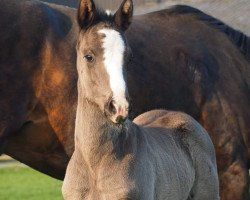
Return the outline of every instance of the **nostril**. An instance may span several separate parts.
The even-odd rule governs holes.
[[[110,112],[114,114],[118,111],[117,110],[115,106],[115,101],[113,100],[111,100],[108,107],[109,111]]]

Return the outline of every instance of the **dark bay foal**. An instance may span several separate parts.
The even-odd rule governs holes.
[[[129,104],[127,86],[125,77],[126,73],[126,66],[130,58],[130,49],[123,34],[131,22],[133,9],[132,0],[125,0],[114,16],[108,15],[96,10],[92,0],[82,0],[78,12],[78,20],[81,30],[77,47],[78,93],[78,100],[75,133],[75,150],[68,166],[62,190],[65,199],[114,200],[124,199],[159,200],[183,200],[187,199],[208,200],[214,200],[219,199],[219,187],[214,147],[207,133],[196,121],[186,114],[178,112],[171,112],[164,110],[155,110],[142,114],[132,122],[127,120]]]

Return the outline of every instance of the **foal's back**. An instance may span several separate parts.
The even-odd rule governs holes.
[[[193,119],[188,115],[178,112],[173,112],[162,110],[154,110],[143,114],[137,117],[134,121],[139,126],[138,143],[137,157],[138,159],[135,169],[136,178],[142,190],[140,194],[145,195],[141,199],[200,199],[207,200],[219,199],[219,188],[216,162],[214,148],[212,143],[206,131]],[[153,188],[148,188],[149,185]]]

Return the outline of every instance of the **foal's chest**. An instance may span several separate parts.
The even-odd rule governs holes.
[[[109,200],[130,199],[137,199],[137,190],[134,177],[134,164],[133,157],[128,154],[121,160],[112,159],[112,161],[108,159],[108,160],[103,159],[101,164],[96,171],[96,180],[92,179],[90,182],[91,186],[90,192],[87,199]]]

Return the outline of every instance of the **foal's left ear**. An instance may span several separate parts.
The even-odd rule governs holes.
[[[120,7],[115,14],[114,17],[116,25],[124,31],[128,28],[132,21],[133,11],[133,4],[132,0],[124,0],[121,5]]]
[[[94,0],[80,0],[79,6],[78,9],[78,23],[81,29],[82,28],[88,28],[86,27],[90,26],[94,19],[95,11],[95,5],[93,1]]]

